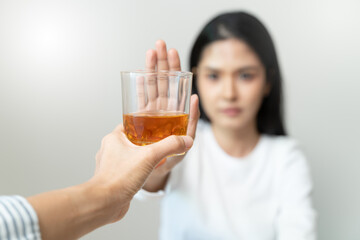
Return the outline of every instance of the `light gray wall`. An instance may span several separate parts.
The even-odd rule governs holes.
[[[94,168],[94,156],[100,144],[101,138],[115,127],[121,120],[120,70],[143,68],[145,51],[153,46],[155,41],[161,38],[180,51],[183,66],[187,66],[188,55],[192,42],[202,26],[218,12],[243,9],[254,13],[267,25],[275,40],[285,80],[287,124],[290,134],[301,141],[309,159],[316,188],[314,201],[319,214],[319,237],[325,240],[354,240],[360,238],[360,149],[359,145],[360,101],[358,94],[360,87],[360,27],[360,1],[313,1],[309,0],[299,1],[278,0],[272,1],[245,0],[199,1],[189,0],[167,1],[114,0],[102,1],[78,0],[40,1],[0,0],[0,194],[21,194],[26,196],[53,189],[80,183],[90,178]],[[133,202],[131,209],[123,221],[93,232],[83,239],[157,239],[158,202],[142,203]]]

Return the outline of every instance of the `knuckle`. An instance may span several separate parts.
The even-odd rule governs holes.
[[[163,97],[164,98],[168,96],[168,93],[163,91],[159,92],[159,97]]]
[[[172,135],[171,138],[170,136],[172,142],[174,142],[176,146],[181,147],[185,144],[184,143],[182,139],[180,137]]]
[[[147,80],[147,84],[150,85],[156,85],[157,83],[157,79],[153,78],[148,78]]]
[[[104,146],[106,141],[106,136],[102,138],[101,142],[101,146]]]
[[[106,135],[102,140],[102,145],[106,145],[113,141],[114,137],[115,137],[114,134],[115,133],[110,133]]]
[[[149,145],[147,157],[154,156],[158,155],[156,154],[158,153],[154,150],[153,146]]]

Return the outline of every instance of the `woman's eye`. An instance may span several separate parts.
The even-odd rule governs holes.
[[[208,79],[213,80],[217,80],[218,79],[218,75],[214,73],[210,74],[208,74],[207,77]]]
[[[239,76],[240,79],[245,80],[252,80],[254,78],[254,74],[248,73],[240,73]]]

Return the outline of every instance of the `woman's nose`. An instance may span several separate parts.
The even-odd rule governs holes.
[[[231,101],[235,100],[237,96],[235,87],[235,83],[234,79],[233,79],[229,77],[229,78],[224,79],[222,89],[222,95],[224,99]]]

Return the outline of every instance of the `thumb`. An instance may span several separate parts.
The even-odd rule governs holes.
[[[189,136],[178,136],[172,135],[160,141],[147,146],[149,150],[150,154],[149,158],[148,159],[151,163],[153,167],[154,167],[164,158],[171,156],[171,155],[183,153],[187,151],[192,147],[193,143],[193,139]]]

